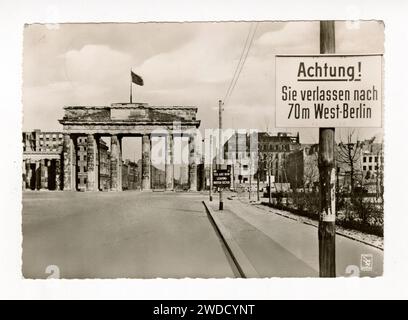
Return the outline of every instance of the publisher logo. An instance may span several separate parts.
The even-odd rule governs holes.
[[[373,255],[371,254],[361,254],[360,269],[362,271],[372,271],[373,267]]]

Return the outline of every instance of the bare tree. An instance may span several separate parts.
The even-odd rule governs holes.
[[[309,188],[311,184],[312,186],[319,178],[319,172],[317,162],[318,164],[318,154],[314,151],[311,155],[307,155],[305,158],[304,169],[304,191],[307,185]]]
[[[260,168],[265,169],[266,169],[267,173],[269,189],[269,204],[273,203],[272,202],[272,194],[271,177],[273,161],[274,161],[273,154],[269,152],[260,152],[258,156],[261,166],[258,166],[258,173],[260,172]]]
[[[348,131],[346,135],[346,141],[342,140],[339,144],[337,148],[337,153],[338,155],[336,160],[340,163],[345,165],[349,168],[350,172],[350,182],[351,192],[353,192],[355,186],[356,174],[356,167],[360,159],[362,147],[361,143],[358,140],[358,136],[354,140],[355,133],[355,129]]]

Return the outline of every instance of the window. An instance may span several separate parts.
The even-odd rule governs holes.
[[[86,186],[87,182],[87,178],[84,178],[84,183]]]
[[[363,158],[363,162],[367,162],[365,161],[367,160],[365,156]]]
[[[369,166],[369,170],[371,171],[372,170],[372,166]]]
[[[369,159],[369,162],[372,162],[372,157],[370,155]]]
[[[248,165],[243,165],[243,169],[246,170],[248,169]]]
[[[363,166],[363,171],[366,171],[366,166]]]
[[[377,156],[374,158],[376,163],[378,162],[378,157]]]

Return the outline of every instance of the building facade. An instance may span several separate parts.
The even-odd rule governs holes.
[[[378,196],[383,194],[383,188],[384,180],[383,182],[384,162],[384,149],[382,143],[375,143],[373,139],[363,141],[361,151],[361,156],[360,158],[361,162],[360,166],[362,170],[362,184],[365,189],[370,193],[376,193]]]
[[[86,191],[88,183],[88,141],[87,136],[81,136],[77,138],[77,189],[80,191]],[[99,184],[99,190],[106,191],[110,189],[110,172],[111,168],[110,161],[110,154],[108,146],[104,140],[100,139],[99,142],[100,151],[98,155],[99,157],[99,173],[100,177]]]
[[[141,188],[140,171],[140,166],[141,162],[139,160],[139,165],[135,162],[129,160],[125,160],[123,164],[122,173],[122,184],[123,190],[138,190]]]
[[[37,129],[30,132],[23,132],[22,136],[23,152],[23,168],[22,186],[23,190],[63,190],[64,177],[63,172],[63,132],[44,132]],[[86,191],[87,179],[87,137],[78,137],[77,142],[77,170],[78,174],[76,183],[78,191]],[[100,173],[101,177],[100,184],[100,190],[110,190],[110,155],[107,144],[101,140],[100,143]]]
[[[275,135],[263,132],[259,134],[258,139],[259,146],[260,170],[260,179],[266,181],[269,172],[274,178],[275,183],[288,183],[288,176],[286,168],[286,161],[289,154],[301,148],[300,142],[299,133],[295,136],[292,135],[286,132],[279,132]]]
[[[255,183],[259,173],[259,180],[263,183],[268,183],[270,175],[275,184],[281,184],[288,183],[288,178],[285,165],[287,156],[294,151],[300,149],[299,134],[295,136],[285,132],[279,132],[275,135],[266,132],[246,133],[235,132],[228,140],[224,146],[224,156],[231,168],[231,173],[233,176],[233,185],[236,183]]]
[[[345,144],[337,143],[335,147],[336,187],[338,192],[350,192],[352,183],[355,188],[363,188],[366,192],[373,193],[382,194],[383,190],[383,180],[384,160],[383,147],[382,143],[375,143],[372,139]],[[302,188],[309,189],[318,186],[319,181],[318,154],[319,148],[318,144],[302,144],[300,149],[289,153],[286,158],[286,171],[291,188]]]
[[[289,182],[292,189],[299,188],[305,190],[310,190],[318,186],[319,179],[318,158],[318,144],[302,144],[300,148],[289,153],[286,158],[285,165],[288,182]]]
[[[23,162],[22,167],[23,171],[22,182],[22,186],[23,190],[62,190],[63,186],[62,161],[63,132],[43,132],[38,129],[31,132],[23,132],[22,136],[23,152]]]

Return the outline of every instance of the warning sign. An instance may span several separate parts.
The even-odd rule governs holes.
[[[276,58],[276,89],[275,93],[276,105],[276,127],[382,127],[382,55],[315,55],[311,56],[279,55]]]
[[[215,169],[217,170],[213,170],[213,186],[218,187],[227,188],[231,186],[231,175],[229,170],[227,169]]]

